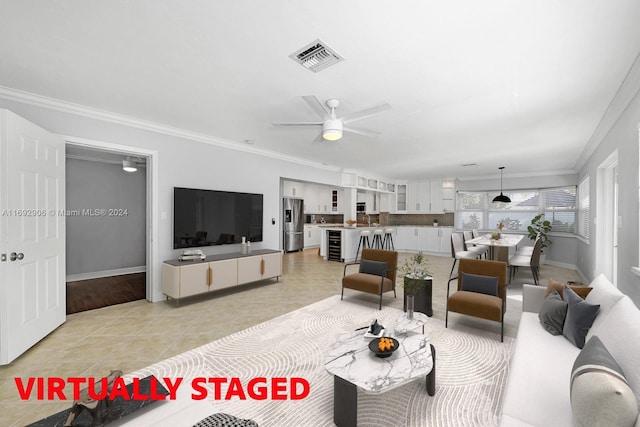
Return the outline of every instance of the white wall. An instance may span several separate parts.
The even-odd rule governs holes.
[[[617,149],[618,155],[619,214],[622,218],[622,226],[619,230],[618,253],[618,288],[631,297],[638,306],[640,306],[640,278],[631,273],[631,267],[639,265],[639,143],[638,124],[640,120],[640,95],[636,94],[630,103],[579,172],[580,181],[588,174],[590,178],[590,220],[592,225],[590,231],[590,240],[588,244],[583,242],[578,242],[578,266],[588,279],[592,279],[596,261],[596,248],[598,244],[596,237],[596,231],[599,224],[593,225],[597,210],[596,185],[597,168],[607,157]]]
[[[9,100],[0,99],[0,108],[6,108],[42,127],[54,133],[157,151],[158,201],[158,214],[166,213],[166,220],[158,220],[158,260],[175,259],[181,251],[172,249],[173,186],[257,193],[264,194],[264,242],[252,244],[253,249],[268,248],[276,249],[280,247],[280,176],[295,179],[339,186],[341,182],[340,172],[239,151],[223,148],[213,145],[118,124]],[[155,279],[152,284],[151,301],[164,300],[161,290],[161,263],[157,264],[153,275]],[[239,247],[202,247],[206,255],[239,250]],[[271,222],[271,218],[275,218],[275,226]]]
[[[107,216],[69,215],[65,218],[66,224],[66,276],[145,266],[146,262],[146,175],[144,167],[133,173],[124,172],[121,165],[74,159],[66,159],[66,210],[103,209],[123,209],[127,212],[117,211]]]

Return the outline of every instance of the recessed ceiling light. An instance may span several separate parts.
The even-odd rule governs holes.
[[[244,142],[249,145],[253,145],[255,142],[254,140],[250,139],[245,139]]]

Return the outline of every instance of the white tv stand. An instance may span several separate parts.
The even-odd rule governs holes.
[[[162,268],[162,290],[167,298],[175,299],[177,305],[181,298],[205,293],[265,279],[274,278],[278,279],[282,274],[282,252],[277,250],[265,250],[254,250],[250,254],[231,253],[207,256],[204,260],[183,261],[177,260],[164,261]]]

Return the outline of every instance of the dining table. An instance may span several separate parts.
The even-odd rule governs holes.
[[[489,251],[488,258],[492,260],[508,262],[509,256],[509,247],[515,247],[517,251],[517,247],[526,235],[516,234],[511,234],[501,233],[499,239],[494,239],[491,233],[488,233],[473,239],[465,240],[465,245],[480,245],[489,247]]]

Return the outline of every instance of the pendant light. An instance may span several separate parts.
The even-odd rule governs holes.
[[[505,167],[504,166],[500,167],[499,166],[501,176],[500,193],[501,194],[497,196],[491,201],[494,203],[511,203],[511,199],[507,196],[503,195],[502,188],[502,172]]]

